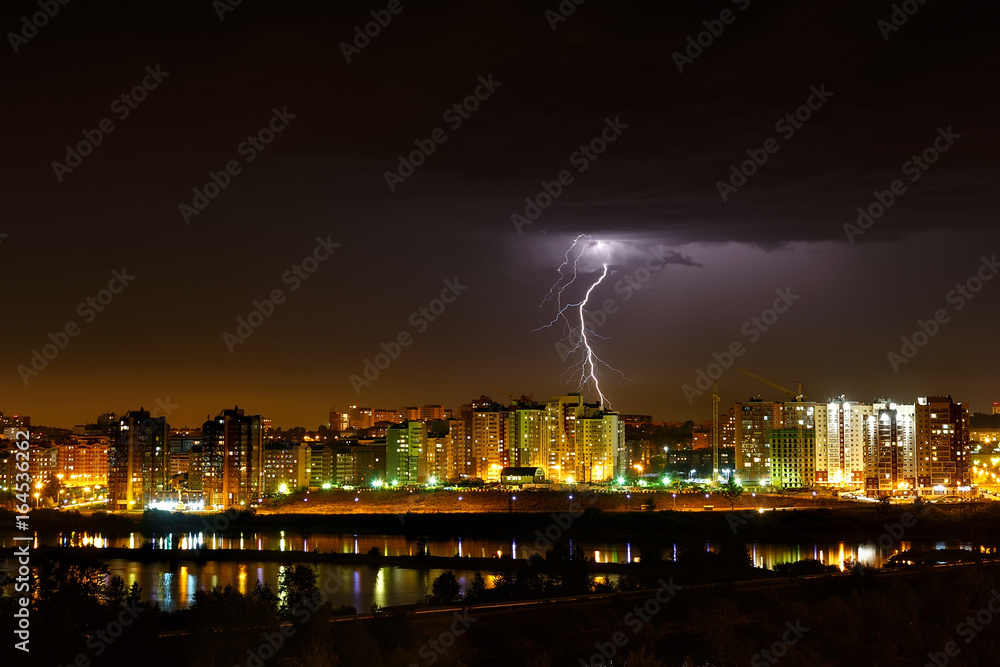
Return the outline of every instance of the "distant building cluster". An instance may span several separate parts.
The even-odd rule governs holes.
[[[872,497],[900,495],[908,496],[953,493],[973,483],[972,437],[967,406],[954,402],[950,395],[919,398],[912,404],[898,404],[884,399],[869,403],[853,402],[841,396],[824,403],[796,401],[772,402],[754,399],[737,403],[728,416],[735,434],[736,477],[743,483],[780,487],[803,487],[824,486],[862,491]]]
[[[628,464],[623,444],[624,426],[617,413],[584,402],[578,393],[536,403],[524,397],[506,407],[484,396],[454,412],[439,405],[407,406],[397,410],[352,406],[347,413],[330,412],[330,428],[315,434],[277,433],[261,415],[248,415],[238,407],[223,410],[197,429],[172,429],[165,418],[143,409],[100,415],[95,423],[74,427],[72,435],[57,437],[33,435],[29,471],[37,490],[56,483],[60,488],[58,503],[95,502],[106,499],[108,510],[135,510],[177,504],[204,507],[246,506],[259,502],[261,498],[308,488],[426,484],[464,482],[501,483],[504,469],[532,468],[516,476],[559,483],[597,483],[609,481]],[[0,449],[0,487],[13,486],[13,459]]]
[[[462,406],[457,414],[438,405],[400,409],[394,425],[383,418],[394,411],[352,406],[347,413],[330,415],[344,429],[381,437],[384,426],[386,454],[386,482],[408,484],[424,483],[428,480],[445,481],[482,480],[487,483],[500,482],[503,469],[511,467],[540,467],[547,480],[559,483],[598,483],[612,480],[625,467],[624,426],[618,413],[603,409],[600,405],[584,403],[580,394],[570,394],[539,403],[528,397],[513,400],[510,405],[502,405],[485,396]]]
[[[572,393],[539,402],[526,395],[503,404],[483,395],[454,411],[435,404],[394,409],[350,406],[346,412],[330,410],[329,428],[276,430],[267,417],[246,414],[239,406],[223,410],[196,429],[171,428],[166,419],[141,408],[119,415],[108,413],[58,436],[31,431],[29,470],[36,504],[106,504],[109,510],[137,510],[161,506],[224,507],[253,505],[265,498],[305,489],[453,484],[649,484],[708,481],[717,465],[720,475],[750,486],[782,488],[829,488],[862,492],[871,497],[954,494],[974,484],[1000,485],[1000,428],[971,428],[968,407],[946,395],[920,398],[910,405],[884,400],[857,403],[841,396],[823,403],[801,400],[773,402],[754,397],[719,415],[717,464],[714,422],[653,422],[651,415],[619,414]],[[30,430],[30,417],[0,415],[0,490],[12,491],[16,479],[12,444],[18,430]]]

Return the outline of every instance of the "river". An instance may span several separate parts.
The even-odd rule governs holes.
[[[233,536],[207,533],[176,533],[148,536],[136,532],[128,535],[103,535],[99,533],[64,532],[37,535],[33,546],[94,546],[100,548],[138,548],[148,541],[154,549],[217,549],[246,551],[245,561],[217,561],[198,559],[155,562],[138,562],[122,559],[108,559],[112,573],[121,575],[129,586],[136,581],[143,590],[142,597],[158,602],[164,610],[171,611],[191,606],[195,591],[229,584],[246,594],[259,580],[275,588],[283,563],[254,560],[255,550],[284,550],[294,563],[294,554],[313,551],[364,554],[374,548],[386,556],[417,555],[417,540],[397,535],[366,535],[264,531]],[[353,605],[360,613],[367,613],[373,603],[386,606],[417,603],[429,592],[432,583],[444,570],[324,564],[317,564],[320,578],[333,577],[338,583],[332,605]],[[911,548],[977,548],[969,542],[951,540],[945,541],[901,542],[885,550],[855,542],[756,542],[747,544],[754,565],[769,568],[782,563],[810,559],[841,567],[850,559],[882,566],[894,553]],[[426,541],[430,555],[485,557],[500,555],[526,558],[546,547],[531,538],[504,540],[459,537]],[[639,558],[639,543],[627,541],[606,541],[596,538],[575,541],[589,558],[599,563],[625,563]],[[660,544],[667,556],[675,559],[679,545],[669,541]],[[464,590],[471,582],[474,572],[456,569]],[[0,535],[0,548],[13,548],[12,534]],[[719,545],[706,541],[705,550],[715,550]],[[487,584],[493,583],[489,572],[483,571]]]

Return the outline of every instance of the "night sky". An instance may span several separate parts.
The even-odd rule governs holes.
[[[724,405],[753,394],[782,395],[735,372],[741,366],[786,384],[801,380],[813,400],[843,394],[856,400],[948,394],[984,412],[1000,395],[996,380],[996,331],[1000,280],[986,282],[971,299],[948,293],[974,276],[993,277],[997,244],[996,12],[980,3],[930,1],[892,31],[890,2],[781,2],[643,3],[590,0],[556,22],[557,3],[400,1],[398,14],[359,50],[341,46],[390,3],[245,1],[219,17],[221,2],[86,2],[74,0],[27,39],[5,37],[2,183],[4,187],[0,266],[6,286],[0,411],[30,413],[35,423],[67,427],[93,420],[98,413],[169,404],[171,425],[195,425],[233,403],[285,426],[325,424],[330,406],[457,405],[496,389],[543,398],[577,388],[556,348],[562,330],[533,330],[555,317],[551,301],[539,308],[573,239],[583,232],[605,243],[587,247],[567,299],[576,303],[607,262],[609,274],[590,296],[595,305],[613,298],[616,311],[597,330],[594,349],[629,378],[604,370],[601,387],[615,409],[667,419],[711,419],[710,391],[689,404],[682,389],[736,341],[746,350],[719,379]],[[412,341],[359,395],[349,379],[403,332]],[[276,289],[285,301],[241,344],[223,337]],[[894,365],[887,356],[937,312],[943,323],[912,359]],[[17,370],[70,323],[80,329],[37,376]],[[527,225],[511,221],[564,170],[573,181]],[[70,172],[55,165],[104,119],[115,126]],[[384,175],[436,132],[444,139],[402,183]],[[196,216],[182,210],[231,160],[236,173]],[[844,229],[899,179],[893,204],[865,230]],[[99,294],[122,267],[133,278],[100,313],[78,305]],[[317,238],[338,245],[305,281],[286,273],[317,249]],[[774,304],[777,290],[796,298],[765,332],[746,324]],[[22,17],[40,11],[34,2],[4,4],[3,33],[23,31]],[[448,281],[467,287],[424,325],[418,311],[440,296]],[[750,155],[767,157],[735,192],[719,188]],[[936,142],[945,149],[925,170],[906,163]],[[270,123],[282,129],[260,150],[244,142]],[[603,133],[615,139],[590,160],[577,152]],[[663,262],[636,290],[627,287],[651,256]],[[150,88],[132,109],[119,98],[145,80]],[[460,115],[452,108],[478,90],[477,110]],[[687,43],[703,31],[701,54]]]

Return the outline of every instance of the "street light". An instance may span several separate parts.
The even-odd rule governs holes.
[[[630,512],[630,502],[631,494],[626,494],[628,505],[628,509]]]

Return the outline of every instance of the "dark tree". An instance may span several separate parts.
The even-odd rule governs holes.
[[[432,591],[429,600],[434,603],[444,604],[454,602],[461,600],[461,586],[456,576],[453,571],[447,571],[435,579],[432,585]]]

